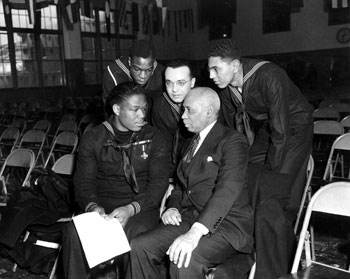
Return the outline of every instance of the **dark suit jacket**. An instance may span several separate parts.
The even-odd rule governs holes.
[[[248,146],[245,138],[242,134],[224,126],[218,121],[213,127],[207,136],[192,160],[184,172],[183,172],[185,161],[181,161],[178,168],[178,175],[179,181],[169,199],[168,207],[174,207],[180,210],[194,206],[197,210],[199,214],[196,221],[206,226],[209,230],[209,234],[219,233],[238,251],[247,253],[251,252],[253,245],[253,212],[249,204],[247,188],[247,178]],[[187,150],[183,153],[186,154]]]

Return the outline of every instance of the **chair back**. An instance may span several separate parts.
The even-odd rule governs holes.
[[[18,128],[14,127],[8,127],[1,133],[0,138],[0,155],[2,158],[6,157],[12,152],[16,145],[18,141],[20,136],[20,132]],[[8,151],[7,153],[5,150],[6,148]]]
[[[344,133],[344,129],[342,125],[337,121],[327,120],[319,120],[314,122],[314,134],[333,135],[340,135]]]
[[[81,135],[83,134],[85,129],[87,125],[93,121],[93,115],[91,114],[87,114],[83,115],[79,122],[77,129],[77,130],[80,136]]]
[[[76,133],[72,131],[64,131],[60,133],[59,133],[52,144],[49,153],[45,162],[44,167],[48,167],[47,166],[51,159],[52,159],[54,163],[56,160],[56,156],[61,156],[68,153],[73,154],[76,150],[78,143],[79,138],[77,134],[78,133]]]
[[[43,120],[39,120],[34,124],[33,129],[34,130],[40,130],[44,131],[46,135],[47,135],[50,130],[51,126],[51,121],[46,119],[41,119]]]
[[[340,151],[350,151],[350,133],[347,133],[340,136],[333,142],[328,158],[327,163],[324,174],[323,178],[325,181],[328,177],[331,182],[335,174],[338,163],[341,167],[341,178],[345,180],[346,179],[344,175],[344,166],[349,164],[344,164],[344,156],[349,156],[349,154],[342,154],[345,153]],[[348,179],[350,179],[350,168],[349,171],[349,175]],[[335,158],[333,157],[336,156]]]
[[[36,164],[37,162],[39,157],[41,158],[42,162],[43,163],[44,163],[44,159],[42,151],[46,140],[46,135],[43,131],[39,130],[30,130],[25,133],[20,141],[19,146],[20,147],[28,148],[34,151],[36,155]]]
[[[58,127],[57,128],[55,135],[56,137],[60,132],[65,131],[71,131],[75,132],[77,128],[77,122],[74,120],[64,120],[66,121],[61,121]]]
[[[315,120],[333,120],[338,121],[340,117],[339,114],[339,112],[333,109],[329,108],[318,108],[313,112],[313,116]]]
[[[350,132],[350,115],[346,116],[345,116],[340,122],[344,129],[344,132]]]
[[[73,175],[75,168],[75,155],[71,154],[66,154],[57,159],[57,160],[52,167],[52,170],[57,173],[62,174],[69,175]]]
[[[26,129],[27,125],[27,121],[25,119],[21,118],[18,118],[16,119],[12,122],[11,127],[13,127],[18,128],[20,132],[20,135],[21,137]]]
[[[0,173],[0,177],[1,183],[0,188],[2,185],[2,190],[0,194],[0,206],[7,206],[7,201],[9,197],[9,187],[13,189],[10,189],[10,193],[14,192],[14,187],[22,186],[26,186],[29,182],[30,176],[33,169],[35,165],[35,155],[33,151],[29,149],[19,148],[12,151],[5,161],[1,168]],[[21,173],[19,181],[8,186],[8,181],[17,181],[19,178],[14,171],[7,171],[7,167],[18,167],[26,169],[25,174]]]

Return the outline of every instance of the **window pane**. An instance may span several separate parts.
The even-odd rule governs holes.
[[[97,84],[98,82],[98,75],[97,73],[98,71],[96,62],[88,62],[84,61],[84,76],[85,84]]]
[[[95,37],[83,37],[82,40],[83,57],[84,65],[84,76],[85,84],[97,84],[98,82],[98,62],[96,58]]]
[[[8,88],[13,86],[12,84],[11,67],[8,48],[8,43],[7,34],[4,32],[0,32],[0,88]]]
[[[57,11],[56,6],[52,5],[48,6],[48,7],[41,9],[41,28],[44,29],[54,30],[58,30]]]
[[[86,37],[82,38],[82,46],[83,56],[83,60],[95,60],[96,58],[95,50],[96,52],[95,46],[95,42],[94,38],[90,37]]]
[[[41,54],[43,61],[43,74],[44,86],[59,86],[63,85],[63,69],[61,61],[61,57],[59,41],[59,36],[54,34],[40,34],[41,50]]]
[[[3,6],[2,0],[0,2],[0,25],[1,27],[5,27],[6,26],[5,21]]]
[[[84,32],[96,32],[95,19],[95,13],[96,12],[92,11],[92,18],[87,17],[82,14],[82,9],[80,9],[80,13],[81,27],[81,31]]]
[[[102,50],[101,48],[102,58],[102,60],[107,61],[113,61],[116,57],[116,51],[117,47],[116,44],[116,40],[115,38],[111,38],[109,42],[108,39],[102,36],[101,41]]]
[[[29,23],[29,18],[27,10],[23,10],[11,9],[12,15],[12,23],[14,28],[33,28],[34,26],[34,25]]]
[[[129,54],[130,49],[133,42],[133,40],[131,39],[124,39],[120,40],[120,52],[118,56],[128,56]]]
[[[106,18],[105,16],[107,14],[103,11],[99,11],[100,27],[100,32],[103,33],[107,33],[107,29]],[[114,12],[110,12],[110,29],[111,34],[115,34]]]
[[[34,87],[39,85],[38,69],[36,59],[34,40],[34,35],[26,33],[14,33],[15,52],[16,60],[16,66],[18,77],[18,87]]]
[[[43,70],[44,82],[44,86],[62,86],[63,84],[63,78],[62,65],[60,61],[43,61]]]

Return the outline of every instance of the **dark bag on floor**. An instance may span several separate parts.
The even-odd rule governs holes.
[[[73,190],[72,182],[70,177],[63,177],[50,170],[43,169],[33,173],[31,180],[31,187],[22,187],[12,195],[6,208],[2,219],[0,223],[0,243],[4,245],[4,249],[9,256],[22,268],[26,268],[35,273],[47,273],[58,250],[41,247],[34,245],[37,236],[42,240],[52,241],[60,243],[61,239],[61,233],[64,223],[55,223],[60,218],[72,216],[74,209],[74,199],[72,194]],[[31,232],[30,237],[27,242],[22,241],[23,234],[28,230]]]

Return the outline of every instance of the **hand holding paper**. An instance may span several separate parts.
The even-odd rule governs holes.
[[[74,217],[73,221],[79,236],[87,261],[90,268],[113,258],[126,252],[130,251],[130,246],[128,240],[122,227],[118,220],[116,218],[110,219],[106,219],[102,217],[96,212],[89,212]]]

